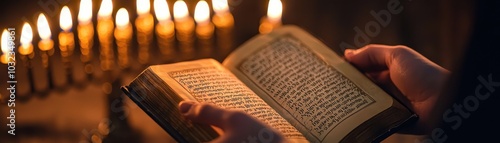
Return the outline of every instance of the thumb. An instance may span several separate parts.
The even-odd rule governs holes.
[[[379,71],[389,69],[390,65],[391,67],[392,56],[391,56],[392,46],[380,45],[375,45],[371,44],[373,45],[368,45],[360,49],[355,50],[353,49],[346,49],[345,53],[344,53],[346,60],[361,70],[366,71]]]
[[[222,109],[211,104],[201,103],[196,102],[192,101],[183,101],[179,103],[179,109],[182,114],[188,119],[195,122],[204,124],[208,124],[213,125],[219,127],[223,127],[224,123],[222,119],[224,115],[225,110]]]

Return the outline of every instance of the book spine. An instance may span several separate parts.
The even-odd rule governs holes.
[[[145,106],[143,102],[141,102],[142,100],[137,94],[134,90],[127,86],[122,86],[121,88],[124,93],[130,98],[148,115],[161,127],[174,139],[178,142],[183,143],[187,143],[188,141],[179,133],[175,130],[175,128],[168,123],[164,122],[160,117],[156,116],[156,114],[155,113]]]

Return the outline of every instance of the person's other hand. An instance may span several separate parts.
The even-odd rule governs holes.
[[[250,142],[283,142],[284,138],[279,132],[254,118],[247,114],[241,111],[229,110],[223,109],[211,104],[203,103],[199,103],[191,101],[184,101],[179,104],[180,112],[188,119],[194,122],[212,125],[222,129],[224,133],[219,137],[210,142],[219,143]]]
[[[449,101],[448,97],[440,94],[449,75],[449,71],[434,63],[415,51],[405,46],[370,45],[368,45],[357,50],[348,49],[344,53],[346,60],[355,66],[387,91],[393,94],[416,113],[419,117],[417,124],[404,132],[418,134],[427,133],[438,124],[442,116],[443,108]]]

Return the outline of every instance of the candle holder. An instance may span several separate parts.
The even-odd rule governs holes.
[[[147,13],[139,16],[135,21],[137,33],[137,39],[139,46],[138,56],[138,60],[140,64],[145,64],[149,63],[150,55],[149,49],[151,48],[151,44],[153,39],[154,19],[152,15],[153,14]]]
[[[196,35],[198,40],[197,42],[199,48],[200,46],[200,57],[205,58],[207,58],[211,56],[213,44],[214,25],[211,23],[210,22],[203,24],[199,24],[196,28]]]
[[[214,32],[214,25],[212,23],[208,22],[206,23],[197,25],[196,30],[196,35],[198,39],[203,40],[208,40],[212,39]]]
[[[20,58],[24,65],[27,70],[28,78],[29,82],[30,90],[31,93],[35,93],[35,84],[32,68],[32,59],[33,59],[35,55],[33,51],[33,45],[29,44],[28,46],[19,48]]]
[[[72,62],[71,58],[74,51],[74,34],[71,32],[61,32],[58,37],[59,37],[59,48],[61,52],[61,56],[64,68],[66,72],[66,76],[69,83],[72,83],[73,81],[73,74],[72,76],[73,71],[72,66]]]
[[[92,23],[90,21],[90,23],[78,25],[77,30],[78,28],[78,35],[80,47],[81,56],[80,57],[81,60],[84,64],[84,70],[85,72],[88,76],[90,79],[92,72],[93,74],[93,67],[91,63],[92,57],[93,38],[94,34],[94,28]]]
[[[130,24],[123,28],[116,28],[114,33],[115,39],[116,37],[116,42],[118,49],[118,64],[121,68],[125,69],[129,68],[130,64],[129,53],[130,45],[132,37],[132,34],[133,30],[131,25]]]
[[[110,18],[103,18],[98,20],[97,28],[98,38],[99,36],[100,50],[100,62],[101,68],[103,71],[107,71],[111,70],[114,64],[114,52],[113,47],[114,47],[113,43],[114,41],[113,37],[114,25],[113,20]]]
[[[160,23],[156,25],[156,29],[155,32],[158,40],[157,41],[160,51],[165,59],[164,60],[172,60],[175,53],[175,49],[173,48],[175,44],[175,34],[174,23],[171,21],[167,21],[169,22],[160,22]]]
[[[176,37],[179,42],[180,51],[182,52],[183,56],[182,58],[185,60],[193,58],[193,53],[194,49],[193,45],[194,41],[194,37],[195,23],[193,18],[189,16],[189,12],[186,4],[183,0],[179,0],[174,3],[174,9],[173,7],[174,15],[174,20],[176,32]]]
[[[214,24],[216,28],[215,35],[216,33],[216,40],[217,46],[219,50],[218,54],[221,54],[217,57],[225,57],[225,55],[229,54],[233,44],[233,37],[234,19],[232,14],[228,12],[224,12],[226,13],[221,13],[213,15],[212,21]]]
[[[180,51],[184,53],[189,53],[193,52],[194,48],[193,46],[194,40],[193,41],[194,37],[195,24],[193,18],[189,17],[186,17],[184,20],[180,21],[175,21],[175,28],[177,33],[176,35],[177,39],[179,42]]]
[[[51,66],[52,66],[50,57],[53,55],[54,51],[54,44],[53,40],[47,39],[45,40],[41,40],[38,44],[40,51],[40,55],[42,59],[42,64],[43,68],[47,71],[48,85],[49,89],[50,89],[54,88],[52,70]]]

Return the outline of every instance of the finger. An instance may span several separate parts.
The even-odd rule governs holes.
[[[385,70],[389,68],[392,60],[390,55],[393,48],[393,46],[379,45],[368,45],[360,49],[355,50],[349,49],[345,51],[345,57],[348,61],[361,70],[366,71],[374,71]]]
[[[184,101],[179,104],[179,108],[182,114],[188,119],[198,123],[214,125],[224,130],[224,135],[212,141],[213,143],[224,142],[241,142],[246,139],[250,136],[256,136],[263,131],[269,131],[263,133],[268,133],[269,136],[272,137],[272,142],[280,142],[283,140],[282,135],[270,127],[269,127],[258,121],[258,120],[243,112],[223,109],[211,104],[193,102],[191,101]]]
[[[182,114],[188,119],[198,123],[208,124],[213,125],[219,127],[223,127],[224,123],[223,119],[224,115],[228,111],[215,106],[210,104],[193,102],[191,101],[184,101],[179,103],[179,108]]]

